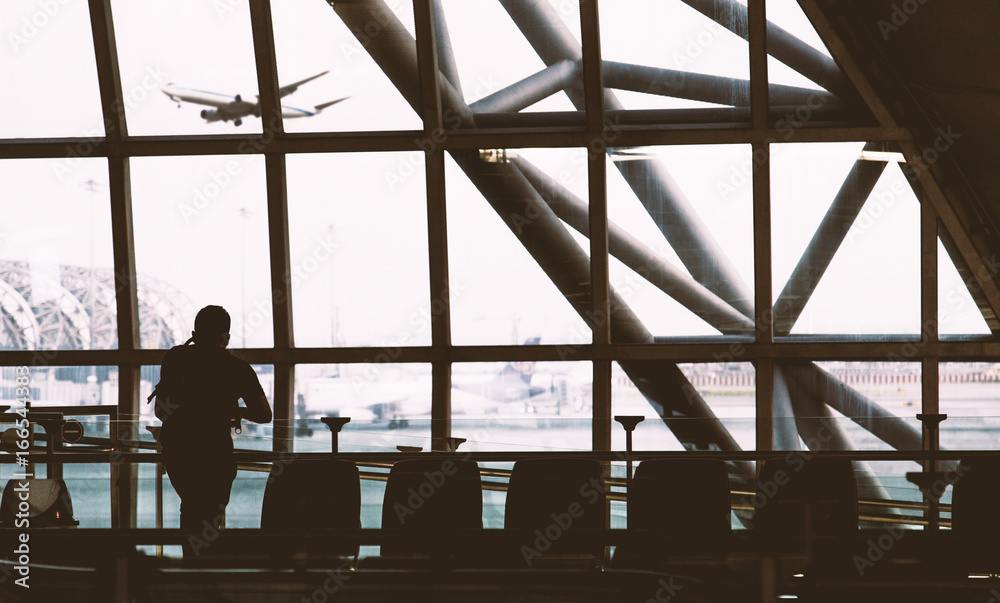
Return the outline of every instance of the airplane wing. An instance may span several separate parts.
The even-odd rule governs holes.
[[[282,98],[296,91],[300,85],[304,84],[328,73],[329,71],[327,70],[318,74],[297,82],[280,87],[278,91],[279,98]]]
[[[351,97],[343,97],[338,99],[318,105],[314,107],[317,113],[328,107],[337,104]]]

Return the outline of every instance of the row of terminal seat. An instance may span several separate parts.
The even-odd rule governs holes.
[[[791,454],[764,461],[751,502],[755,531],[778,536],[800,536],[807,530],[818,536],[846,536],[858,530],[858,499],[852,461],[845,459]],[[628,529],[653,531],[677,539],[724,539],[731,534],[730,482],[727,467],[722,460],[696,459],[647,460],[638,465],[628,496]],[[472,460],[431,458],[396,461],[388,476],[382,508],[382,527],[385,532],[422,533],[482,529],[483,498],[479,466]],[[504,528],[552,533],[605,527],[606,489],[601,464],[588,459],[526,459],[515,463],[508,483]],[[360,527],[360,476],[354,462],[331,460],[302,460],[274,466],[267,483],[261,517],[261,528],[278,530],[355,529]],[[965,462],[954,487],[953,519],[955,530],[1000,533],[1000,516],[994,508],[1000,482],[1000,462],[983,458]],[[382,554],[425,553],[431,541],[420,544],[409,538],[406,543],[388,543],[382,547]],[[566,552],[572,543],[552,542],[548,552]]]
[[[1000,499],[1000,462],[980,456],[963,463],[948,482],[954,482],[951,531],[973,536],[970,541],[917,537],[934,533],[919,531],[892,543],[888,535],[859,529],[858,500],[851,460],[793,453],[763,462],[754,495],[737,498],[740,520],[748,520],[747,507],[752,508],[753,529],[733,532],[730,475],[725,461],[702,459],[647,460],[639,464],[628,491],[628,531],[607,533],[607,494],[602,464],[592,460],[549,458],[515,462],[507,487],[504,530],[483,530],[483,481],[476,461],[432,456],[395,462],[388,474],[382,508],[381,555],[358,560],[361,521],[361,477],[357,465],[350,461],[302,459],[274,463],[265,488],[260,533],[232,529],[233,541],[222,535],[203,552],[220,560],[216,566],[208,557],[171,569],[201,580],[200,572],[250,567],[305,581],[305,593],[315,572],[347,565],[354,590],[376,593],[382,580],[396,579],[393,593],[402,595],[417,587],[441,584],[430,601],[446,590],[505,593],[502,587],[579,588],[596,575],[619,581],[640,596],[616,600],[661,600],[660,592],[681,592],[672,602],[754,600],[767,573],[756,564],[776,551],[767,547],[785,537],[807,544],[805,556],[793,566],[775,566],[778,592],[793,593],[802,601],[885,601],[886,590],[955,601],[954,589],[964,589],[974,600],[995,585],[989,580],[969,581],[970,566],[992,575],[1000,564],[1000,556],[967,546],[989,546],[1000,533],[996,501]],[[70,531],[52,530],[32,534],[33,560],[66,567],[78,566],[82,555],[101,562],[107,576],[121,550],[113,534],[87,533],[59,539]],[[139,581],[176,579],[175,573],[158,573],[152,559],[133,564]],[[603,559],[608,537],[617,544],[612,559]],[[879,560],[889,549],[901,564]],[[13,534],[7,534],[6,550],[14,550]],[[51,559],[41,557],[42,552],[59,553]],[[111,600],[97,596],[74,600]],[[290,564],[303,572],[287,572]]]

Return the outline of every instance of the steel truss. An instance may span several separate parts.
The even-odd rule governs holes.
[[[25,262],[0,261],[0,350],[109,350],[117,347],[116,287],[113,271],[108,269],[93,270],[76,266],[34,267]],[[169,348],[183,340],[186,326],[193,311],[191,303],[184,294],[162,281],[143,277],[139,285],[141,337],[146,347]]]
[[[745,334],[754,331],[754,298],[661,161],[641,154],[634,161],[614,163],[685,266],[687,275],[660,258],[612,222],[606,225],[609,253],[725,334]],[[590,297],[590,261],[568,233],[568,226],[590,237],[589,206],[525,159],[485,164],[474,150],[449,150],[452,157],[587,324],[596,324]],[[442,112],[459,120],[458,131],[476,128],[480,120],[491,124],[489,112],[516,112],[556,93],[565,93],[579,110],[588,111],[582,79],[583,49],[545,0],[499,0],[546,66],[543,70],[468,106],[463,100],[455,70],[436,75]],[[833,419],[833,408],[895,448],[910,451],[921,448],[920,432],[811,363],[775,365],[776,404],[796,420],[776,423],[776,440],[783,448],[800,449],[800,440],[813,447],[818,429],[831,432],[822,449],[852,450],[854,445]],[[788,335],[886,166],[884,162],[857,161],[774,305],[774,334]],[[675,363],[668,360],[620,360],[620,365],[686,449],[740,449]],[[611,88],[659,94],[738,107],[749,105],[750,82],[604,61],[604,107],[611,112],[624,109]],[[363,40],[365,24],[374,20],[387,25],[381,38],[366,40],[366,49],[415,110],[421,112],[417,46],[387,6],[378,1],[366,3],[330,3],[347,26]],[[771,105],[799,104],[820,96],[825,107],[852,108],[855,115],[868,114],[853,89],[834,62],[784,31],[767,24],[769,53],[828,90],[820,92],[771,85],[769,91]],[[609,300],[612,343],[649,343],[653,338],[613,288]],[[747,8],[735,2],[699,1],[683,1],[746,39],[749,35]],[[438,64],[453,66],[455,60],[444,28],[436,29]],[[866,467],[858,467],[870,492],[884,492]],[[752,482],[752,468],[735,464],[734,475]],[[436,17],[441,15],[439,4],[431,0]],[[526,214],[534,217],[527,223],[516,219]]]

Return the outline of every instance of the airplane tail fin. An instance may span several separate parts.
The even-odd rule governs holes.
[[[314,107],[317,113],[328,107],[346,100],[351,97],[342,97],[342,98],[318,105]]]
[[[518,378],[527,385],[530,385],[535,365],[534,361],[523,361],[519,362],[510,362],[505,365],[499,376],[501,378],[509,377],[514,378]],[[538,345],[540,342],[540,337],[532,337],[525,340],[524,345]]]

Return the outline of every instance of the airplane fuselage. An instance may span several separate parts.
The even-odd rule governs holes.
[[[252,101],[245,99],[240,95],[233,96],[194,88],[181,87],[171,83],[161,89],[163,93],[180,106],[182,102],[197,104],[214,108],[201,110],[200,116],[208,122],[219,121],[233,121],[234,125],[240,126],[243,118],[250,116],[261,117],[261,109],[259,95],[254,95]],[[282,105],[282,118],[312,117],[324,109],[347,99],[343,97],[338,99],[317,105],[311,110]],[[324,72],[278,88],[278,97],[281,98],[296,91],[300,86],[329,72]]]
[[[200,116],[208,121],[234,121],[251,116],[260,117],[260,109],[259,102],[249,102],[240,95],[233,96],[201,90],[170,85],[162,89],[163,93],[176,103],[187,102],[216,108],[213,110],[203,110]],[[309,117],[315,115],[313,111],[282,105],[282,118],[288,118]]]

